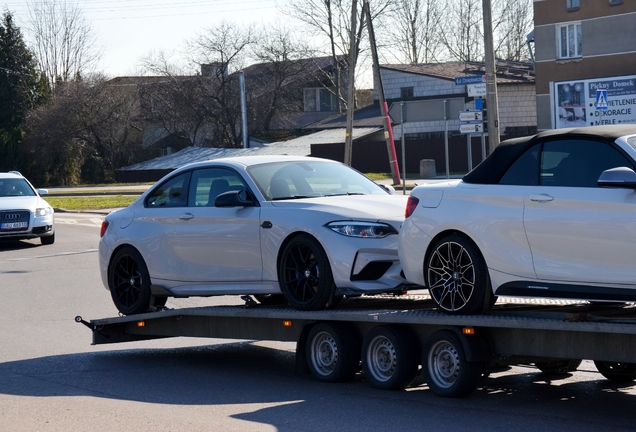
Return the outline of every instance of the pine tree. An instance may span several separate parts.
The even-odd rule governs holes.
[[[0,171],[4,171],[21,168],[20,148],[24,134],[23,123],[27,113],[44,99],[46,92],[46,84],[38,70],[36,61],[33,54],[25,44],[20,30],[14,23],[11,13],[6,11],[3,15],[0,25]]]

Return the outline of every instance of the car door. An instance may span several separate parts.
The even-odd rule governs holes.
[[[634,216],[636,208],[636,193],[630,189],[599,188],[596,183],[602,171],[619,166],[634,167],[628,159],[609,143],[588,139],[545,140],[542,148],[539,186],[534,187],[524,198],[524,224],[533,259],[536,274],[539,279],[595,284],[636,284],[636,220]]]
[[[220,193],[247,188],[246,184],[238,173],[230,169],[222,167],[211,167],[192,171],[187,206],[181,209],[178,221],[175,225],[175,239],[170,243],[171,253],[179,263],[181,279],[188,283],[239,282],[252,281],[260,281],[262,277],[262,267],[260,237],[260,206],[232,207],[214,207],[214,200]]]

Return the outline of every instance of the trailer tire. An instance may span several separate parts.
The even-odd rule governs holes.
[[[358,336],[350,326],[340,323],[318,323],[308,332],[306,347],[306,353],[307,363],[311,373],[318,381],[327,382],[343,382],[351,379],[358,370],[360,361],[360,342]]]
[[[615,382],[629,382],[636,379],[636,363],[614,362],[594,361],[594,363],[600,373],[609,380]]]
[[[121,313],[125,315],[140,314],[148,311],[151,305],[151,286],[149,273],[142,256],[136,249],[130,246],[125,246],[116,252],[111,261],[108,272],[108,279],[109,287],[114,304]]]
[[[541,362],[536,362],[535,365],[540,371],[544,373],[555,374],[563,374],[576,371],[580,364],[581,364],[582,360],[557,360]]]
[[[468,362],[466,356],[462,342],[454,332],[447,330],[440,330],[429,337],[424,348],[422,362],[424,378],[430,389],[437,395],[443,397],[460,397],[467,396],[475,389],[483,371],[483,362],[479,361]]]
[[[418,368],[418,355],[417,342],[408,329],[397,326],[376,326],[365,337],[362,350],[362,366],[366,380],[375,388],[390,390],[402,390],[415,378]]]

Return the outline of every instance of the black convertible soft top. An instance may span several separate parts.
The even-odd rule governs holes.
[[[594,126],[587,127],[559,129],[541,132],[536,135],[511,139],[504,141],[482,162],[470,172],[463,177],[463,182],[478,184],[496,184],[514,161],[529,148],[546,137],[556,137],[565,139],[588,138],[592,137],[610,142],[626,135],[636,134],[636,124],[628,125]]]

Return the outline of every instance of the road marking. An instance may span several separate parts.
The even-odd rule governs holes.
[[[54,254],[34,256],[18,258],[14,258],[6,260],[5,262],[14,261],[21,261],[35,259],[45,258],[49,258],[61,256],[76,255],[82,254],[93,253],[98,251],[98,249],[88,249],[84,251],[71,252],[67,252]]]

